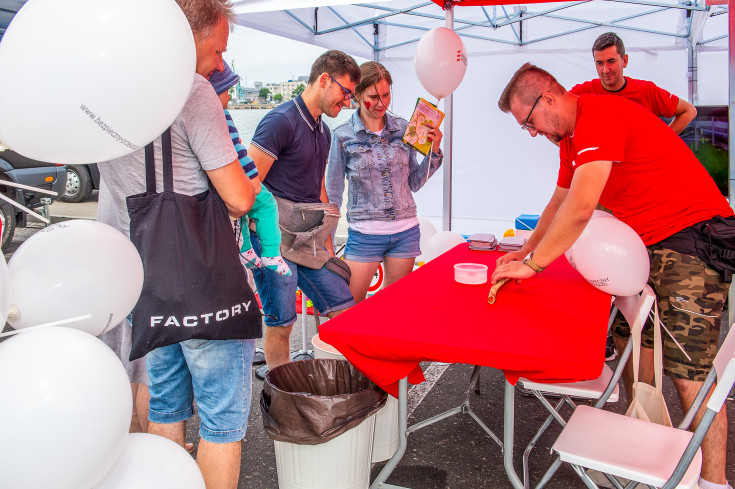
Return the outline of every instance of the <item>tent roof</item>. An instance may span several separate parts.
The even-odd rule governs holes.
[[[19,9],[24,4],[26,0],[0,0],[0,37],[2,36],[10,22]]]
[[[591,29],[615,30],[623,34],[628,48],[671,48],[685,46],[689,35],[700,46],[714,46],[726,50],[727,23],[727,6],[707,6],[703,0],[683,4],[676,0],[651,0],[573,1],[503,5],[507,0],[500,0],[491,5],[485,0],[466,0],[455,2],[460,8],[454,11],[454,28],[463,39],[469,52],[509,50],[532,45],[537,49],[579,49],[580,45],[587,46]],[[287,0],[283,2],[268,2],[268,11],[262,11],[264,0],[234,0],[238,24],[277,35],[327,48],[337,48],[354,55],[369,59],[412,56],[416,43],[427,29],[445,25],[445,14],[440,5],[442,0],[423,1],[409,0],[376,1],[350,5],[343,0]],[[583,42],[578,33],[585,33]]]
[[[481,45],[493,44],[497,47],[524,46],[569,36],[573,41],[547,46],[556,49],[573,45],[574,34],[600,27],[626,31],[626,46],[632,46],[629,31],[656,36],[653,43],[649,35],[640,45],[673,45],[686,39],[692,27],[687,19],[696,17],[693,12],[708,13],[710,18],[701,36],[696,39],[701,47],[719,42],[721,48],[726,46],[727,20],[725,15],[718,22],[713,19],[727,12],[727,6],[707,6],[704,0],[682,3],[676,0],[635,0],[544,2],[531,0],[521,6],[509,0],[453,0],[456,6],[463,7],[455,12],[455,28],[468,44]],[[444,24],[443,0],[374,0],[370,3],[352,4],[355,0],[233,0],[239,24],[293,39],[329,48],[335,46],[333,33],[341,33],[347,42],[344,51],[366,58],[373,58],[376,51],[380,57],[402,55],[404,46],[414,44],[425,31]],[[0,38],[14,16],[26,0],[0,0]],[[375,24],[392,32],[387,36],[379,31],[375,37]]]

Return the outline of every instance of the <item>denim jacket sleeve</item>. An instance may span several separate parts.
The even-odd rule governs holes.
[[[430,153],[425,156],[420,166],[417,162],[417,153],[415,150],[411,150],[409,156],[409,176],[408,180],[409,186],[412,192],[418,192],[428,180],[436,171],[441,165],[443,161],[443,153],[440,149],[438,153]],[[426,173],[429,165],[431,166],[429,175]],[[431,162],[429,162],[429,156],[432,155]]]
[[[332,132],[332,138],[325,180],[326,189],[329,202],[334,204],[341,209],[345,184],[346,165],[347,161],[345,156],[339,136],[339,127]]]

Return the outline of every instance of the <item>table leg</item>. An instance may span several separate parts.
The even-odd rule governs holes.
[[[406,450],[407,444],[407,407],[408,385],[407,378],[402,378],[399,382],[398,414],[399,434],[399,445],[396,452],[389,460],[371,485],[369,489],[388,489],[392,488],[397,489],[408,489],[384,483],[401,460]]]
[[[505,470],[508,478],[514,488],[519,489],[524,489],[524,484],[520,479],[514,467],[513,461],[514,435],[514,413],[515,387],[506,380],[504,391],[504,421],[503,444],[503,457]]]

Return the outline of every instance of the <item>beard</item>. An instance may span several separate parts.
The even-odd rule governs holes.
[[[551,141],[557,144],[562,140],[564,136],[560,134],[560,119],[557,113],[550,112],[545,110],[546,114],[546,118],[548,122],[551,127],[551,132],[545,133],[546,137]]]

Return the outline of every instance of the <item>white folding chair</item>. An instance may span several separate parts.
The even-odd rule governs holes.
[[[639,483],[664,489],[683,488],[696,489],[700,473],[702,459],[700,445],[714,418],[722,407],[735,381],[735,324],[730,330],[715,359],[713,367],[694,401],[683,422],[677,428],[669,427],[585,406],[576,409],[552,448],[558,453],[562,461],[570,463],[588,487],[598,488],[583,468],[590,468],[608,475],[628,479],[632,481],[625,487],[634,487]],[[687,430],[715,381],[717,385],[706,406],[706,411],[697,428],[693,433]]]
[[[542,383],[534,382],[521,378],[516,385],[524,389],[530,390],[550,414],[529,443],[523,454],[523,467],[524,483],[526,487],[530,487],[530,481],[529,460],[531,451],[554,419],[563,427],[567,424],[561,415],[561,411],[566,404],[574,411],[577,407],[572,398],[580,399],[597,400],[595,407],[599,408],[608,402],[616,402],[619,398],[619,390],[618,381],[629,358],[632,350],[632,344],[630,340],[618,361],[618,365],[614,373],[606,363],[603,367],[602,374],[597,379],[570,383]],[[643,291],[637,295],[614,298],[608,329],[612,324],[619,309],[631,327],[642,327],[645,323],[649,313],[654,306],[656,297],[650,286],[646,285]],[[547,471],[536,488],[542,488],[561,465],[561,461],[557,459]],[[554,407],[547,398],[550,394],[561,398]]]

